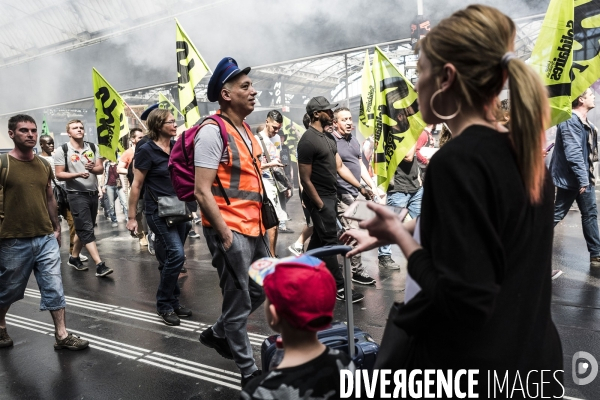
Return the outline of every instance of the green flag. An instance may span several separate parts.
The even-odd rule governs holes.
[[[286,144],[290,150],[290,158],[292,162],[297,162],[297,156],[296,158],[297,148],[297,144],[305,130],[298,124],[292,121],[287,117],[283,115],[283,123],[281,129],[286,136]]]
[[[573,45],[574,32],[573,27],[574,11],[573,0],[551,0],[531,56],[530,65],[538,72],[548,89],[551,109],[551,124],[555,125],[570,118],[571,112],[571,80],[569,74],[572,64],[571,52]]]
[[[374,110],[373,106],[374,94],[374,82],[370,64],[369,53],[367,49],[366,51],[361,83],[362,87],[359,116],[359,122],[358,127],[361,134],[366,138],[374,134]]]
[[[184,31],[176,19],[176,48],[178,79],[179,97],[179,104],[181,112],[184,115],[186,127],[189,128],[201,118],[194,89],[200,82],[207,73],[209,69],[206,63]]]
[[[93,69],[93,77],[94,101],[96,120],[97,136],[98,140],[100,157],[106,158],[112,161],[116,161],[116,150],[122,150],[119,140],[119,138],[129,133],[129,129],[127,119],[124,108],[124,101],[118,93],[104,78],[94,67]]]
[[[179,115],[181,115],[180,111],[161,93],[159,93],[159,108],[168,110],[172,113],[176,120],[179,119]]]
[[[44,135],[50,135],[50,132],[44,115],[43,119],[41,133],[42,137]]]
[[[418,108],[417,95],[410,81],[408,81],[378,47],[376,47],[372,68],[374,80],[374,98],[373,102],[374,116],[374,155],[372,159],[374,172],[377,177],[377,186],[386,192],[389,184],[393,180],[397,167],[408,152],[415,144],[425,126]]]

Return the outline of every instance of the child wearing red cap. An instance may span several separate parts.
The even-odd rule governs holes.
[[[336,300],[336,284],[334,278],[321,260],[307,255],[291,257],[278,260],[269,258],[259,260],[250,267],[250,275],[256,281],[263,284],[267,299],[265,303],[266,318],[271,328],[281,334],[285,351],[283,359],[277,368],[248,382],[241,394],[241,399],[288,398],[316,399],[339,398],[340,382],[340,370],[347,369],[354,373],[355,367],[347,354],[327,347],[317,340],[317,332],[328,327],[333,319],[333,311]]]

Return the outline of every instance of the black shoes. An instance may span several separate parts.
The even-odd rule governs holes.
[[[180,305],[179,308],[173,310],[178,317],[191,317],[192,315],[192,310],[182,305]]]
[[[259,369],[258,369],[250,375],[246,377],[242,376],[241,383],[241,384],[242,389],[246,386],[246,384],[254,378],[258,376],[262,375],[262,371]]]
[[[353,273],[352,276],[352,281],[359,284],[366,285],[372,285],[376,283],[376,281],[365,272],[361,273]]]
[[[178,316],[175,311],[172,311],[167,313],[163,313],[157,312],[158,316],[161,317],[164,323],[169,326],[179,326],[180,324],[180,320]]]
[[[97,264],[96,276],[99,277],[103,277],[112,273],[113,273],[113,270],[109,268],[105,265],[105,262],[100,262],[102,263]]]
[[[363,294],[352,291],[352,297],[351,301],[352,303],[356,303],[364,299],[365,296]],[[346,289],[342,288],[337,290],[336,299],[341,301],[345,301],[345,290]]]
[[[72,267],[79,271],[83,271],[88,269],[88,267],[83,264],[80,258],[80,257],[75,258],[71,256],[70,255],[67,265]]]
[[[233,360],[233,357],[231,349],[226,338],[219,338],[215,336],[211,326],[201,333],[199,340],[204,345],[217,351],[218,354],[227,359]],[[244,384],[244,379],[242,379],[242,387]]]

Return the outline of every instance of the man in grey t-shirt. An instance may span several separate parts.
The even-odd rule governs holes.
[[[70,139],[67,145],[67,154],[65,155],[62,146],[56,150],[54,156],[56,176],[59,180],[66,182],[69,203],[77,235],[75,239],[73,250],[68,262],[69,266],[81,271],[89,269],[81,261],[79,254],[84,245],[96,264],[96,277],[103,277],[113,272],[100,258],[95,241],[94,228],[98,207],[98,181],[96,175],[103,174],[103,164],[96,146],[83,141],[85,132],[83,124],[80,120],[72,120],[67,123],[66,129]]]

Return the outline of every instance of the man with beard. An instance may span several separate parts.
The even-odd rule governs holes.
[[[325,129],[333,124],[333,110],[337,105],[331,105],[326,98],[319,96],[310,100],[306,106],[306,110],[311,119],[311,124],[298,143],[298,160],[300,177],[303,188],[302,200],[310,213],[314,228],[313,234],[307,250],[337,244],[337,227],[336,214],[337,192],[337,175],[359,191],[365,198],[370,199],[368,192],[360,184],[349,169],[344,165],[338,153],[335,139]],[[338,264],[336,255],[322,258],[336,281],[338,300],[345,301],[344,288],[344,280]],[[354,292],[350,300],[354,303],[362,300],[364,295]]]

